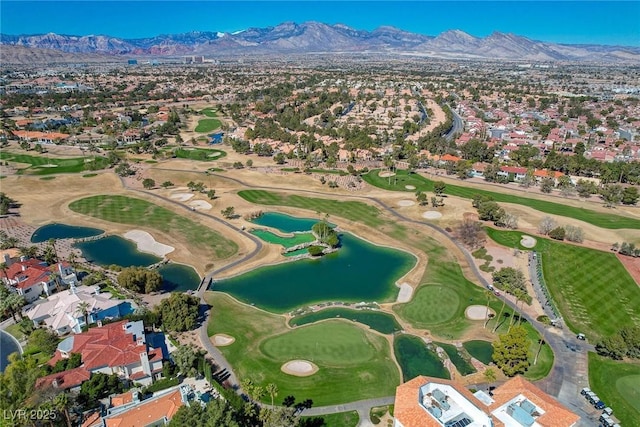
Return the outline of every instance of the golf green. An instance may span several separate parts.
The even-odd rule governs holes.
[[[401,310],[404,317],[411,320],[420,325],[432,325],[447,322],[457,315],[461,302],[458,293],[450,287],[438,285],[424,285],[418,289],[411,304],[408,304]]]
[[[640,413],[640,375],[631,375],[620,378],[616,381],[616,388],[622,397],[632,406]]]

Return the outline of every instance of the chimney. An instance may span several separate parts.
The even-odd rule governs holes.
[[[103,320],[98,320],[97,322],[97,326],[100,327],[102,327],[103,326],[102,321]]]
[[[147,353],[146,351],[140,353],[140,360],[143,372],[148,375],[151,376],[151,368]]]
[[[54,388],[58,388],[59,384],[58,385],[58,381],[57,379],[53,379],[52,381],[52,385]]]
[[[142,336],[138,336],[140,337],[137,337],[136,344],[137,346],[144,345],[145,343],[144,338]]]
[[[132,393],[132,400],[134,403],[138,403],[140,400],[139,394],[138,390],[133,390]]]
[[[20,262],[24,262],[28,259],[27,258],[26,256],[20,256]]]
[[[27,267],[27,266],[23,264],[22,266],[21,264],[21,267],[22,271],[26,271]]]

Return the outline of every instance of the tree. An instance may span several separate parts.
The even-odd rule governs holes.
[[[117,374],[108,375],[103,373],[98,372],[92,374],[91,378],[83,383],[82,384],[78,399],[86,408],[91,408],[96,406],[99,404],[98,400],[110,395],[110,394],[121,393],[123,390],[123,384],[120,380]]]
[[[530,344],[528,338],[526,330],[521,326],[517,326],[512,328],[509,332],[500,335],[498,340],[493,343],[493,359],[497,366],[508,376],[514,376],[518,374],[523,374],[529,368],[529,348]]]
[[[487,368],[484,373],[484,378],[488,383],[492,383],[496,381],[497,377],[495,371],[491,368]]]
[[[213,189],[209,189],[206,194],[208,198],[212,200],[216,198],[215,197],[216,191]]]
[[[118,283],[125,288],[140,293],[148,293],[156,291],[160,289],[162,285],[162,276],[156,271],[152,271],[142,267],[127,267],[120,272],[117,278]]]
[[[523,188],[528,188],[535,185],[537,183],[533,168],[529,168],[526,173],[524,177],[520,182],[520,186],[525,187]]]
[[[176,350],[171,353],[171,356],[179,371],[186,376],[195,376],[197,372],[196,366],[198,361],[202,356],[196,349],[196,348],[190,345],[180,345]]]
[[[433,184],[434,189],[434,193],[439,196],[441,196],[444,192],[446,188],[446,184],[442,181],[435,181]]]
[[[493,285],[497,288],[503,290],[514,295],[515,289],[526,291],[526,280],[522,271],[512,267],[504,267],[492,273]]]
[[[266,391],[270,396],[271,400],[271,406],[274,406],[274,397],[277,397],[278,393],[278,389],[277,385],[273,383],[268,383],[265,389]]]
[[[154,179],[149,178],[145,178],[142,182],[143,187],[148,190],[154,188],[156,184]]]
[[[84,318],[85,324],[88,328],[89,324],[89,311],[91,307],[89,303],[85,301],[82,301],[77,304],[76,308],[75,313],[76,314],[82,315]]]
[[[9,313],[12,317],[15,323],[17,323],[16,314],[21,314],[21,309],[26,303],[24,297],[14,292],[10,292],[7,287],[0,283],[0,311],[3,313]]]
[[[541,221],[538,226],[538,230],[540,234],[547,235],[548,235],[550,231],[557,227],[557,223],[554,218],[547,216],[545,216]]]
[[[629,186],[623,189],[621,200],[623,204],[628,205],[635,205],[638,201],[640,197],[638,190],[638,188],[634,186]]]
[[[36,348],[46,354],[51,355],[56,351],[59,341],[58,337],[54,332],[47,329],[40,328],[34,330],[29,336],[28,340],[29,346]]]
[[[596,184],[594,182],[581,179],[579,179],[575,187],[579,197],[588,198],[593,194],[596,194],[598,191]]]
[[[36,246],[30,246],[26,247],[20,247],[19,250],[20,255],[25,257],[28,259],[36,258],[37,257],[38,249]]]
[[[245,163],[247,167],[252,167],[253,165],[253,161],[252,159],[248,159]]]
[[[486,202],[481,202],[477,209],[480,220],[492,221],[496,223],[500,221],[504,214],[504,210],[494,201],[484,201]]]
[[[518,223],[519,217],[516,215],[505,211],[501,218],[496,223],[496,225],[511,229],[517,229],[518,227]]]
[[[544,193],[551,193],[555,185],[553,178],[545,177],[540,181],[540,190]]]
[[[128,162],[121,162],[115,169],[115,173],[122,177],[130,176],[135,174],[135,171],[133,170]]]
[[[487,299],[486,308],[485,321],[483,325],[483,328],[487,328],[486,327],[490,319],[490,302],[492,294],[491,291],[485,289],[484,294],[485,295]]]
[[[621,186],[617,184],[611,184],[605,186],[600,189],[600,193],[601,197],[605,203],[605,206],[611,208],[618,204],[622,201],[623,197],[623,190]]]
[[[161,187],[166,188],[174,186],[174,183],[170,181],[164,181],[161,185]]]
[[[230,206],[222,210],[221,213],[222,214],[224,218],[229,219],[233,218],[235,215],[235,208]]]
[[[600,354],[612,358],[616,360],[622,360],[627,353],[627,346],[624,340],[620,334],[615,334],[612,336],[604,339],[596,344],[595,348],[599,355]]]
[[[416,194],[416,200],[418,201],[419,205],[424,206],[427,202],[427,194],[421,191],[418,191]]]
[[[286,158],[284,154],[282,152],[278,152],[273,158],[274,162],[277,164],[281,165],[285,163],[286,162]]]
[[[574,226],[570,225],[568,225],[564,227],[565,231],[565,236],[567,240],[572,242],[581,243],[584,241],[584,234],[583,230],[579,227]]]
[[[552,238],[558,240],[563,240],[565,239],[565,235],[566,233],[564,228],[560,226],[559,226],[550,231],[548,235]]]
[[[175,414],[168,425],[171,427],[191,426],[196,427],[242,427],[238,420],[243,417],[225,400],[221,399],[211,399],[205,407],[198,404],[186,405],[181,406]]]
[[[456,227],[454,232],[456,238],[466,246],[473,250],[482,246],[486,240],[486,234],[481,222],[466,219]]]
[[[496,317],[496,322],[492,332],[495,333],[499,326],[500,326],[503,312],[506,305],[506,300],[503,296],[502,301],[502,305],[499,313]]]
[[[196,327],[199,310],[199,299],[184,293],[172,293],[169,298],[163,299],[158,308],[162,324],[165,330],[181,332],[183,331],[192,330]]]

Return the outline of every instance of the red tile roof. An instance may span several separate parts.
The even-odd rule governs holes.
[[[37,388],[42,388],[48,386],[50,386],[64,390],[79,386],[85,381],[90,380],[90,372],[81,366],[77,368],[45,376],[37,379],[35,386]],[[52,384],[56,380],[56,385]]]
[[[136,427],[149,425],[166,417],[169,421],[173,417],[180,407],[184,405],[180,390],[176,390],[156,399],[144,402],[124,412],[104,419],[106,427]]]

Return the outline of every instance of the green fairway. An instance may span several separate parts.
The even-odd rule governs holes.
[[[200,111],[200,113],[207,117],[206,119],[202,119],[198,121],[198,124],[195,129],[195,132],[202,133],[206,133],[211,132],[221,127],[221,121],[217,117],[217,112],[211,106]]]
[[[266,242],[280,245],[285,248],[289,248],[303,243],[313,242],[315,238],[312,233],[296,233],[289,237],[283,237],[266,230],[262,229],[257,229],[250,232],[257,237]]]
[[[212,256],[217,259],[228,258],[237,252],[238,248],[236,243],[225,238],[215,231],[167,209],[141,199],[116,195],[98,195],[74,201],[68,206],[72,211],[109,221],[117,223],[148,227],[173,235],[180,236],[191,245],[210,251]]]
[[[357,411],[351,411],[349,412],[343,412],[334,414],[324,415],[320,416],[325,420],[325,427],[356,427],[359,422],[359,416]],[[304,417],[304,416],[300,418],[316,418],[314,417]]]
[[[175,157],[180,158],[203,161],[211,161],[218,160],[226,156],[227,153],[225,151],[214,149],[190,148],[178,148],[173,151]]]
[[[294,317],[288,323],[293,326],[299,326],[327,319],[336,318],[341,318],[364,324],[377,331],[384,334],[391,334],[402,329],[393,315],[379,311],[365,310],[357,310],[341,307],[328,308],[311,313]]]
[[[602,228],[617,229],[625,228],[634,229],[640,228],[640,220],[612,214],[608,214],[547,201],[508,194],[455,185],[447,183],[445,194],[463,198],[472,199],[476,193],[492,197],[495,201],[518,204],[532,208],[542,212],[566,217],[586,222]],[[433,181],[426,178],[416,173],[409,173],[403,170],[398,170],[396,176],[390,178],[379,177],[380,170],[376,170],[363,175],[363,179],[370,184],[380,188],[395,191],[408,191],[412,193],[418,191],[433,192]],[[407,185],[413,186],[417,190],[406,190]]]
[[[585,333],[592,342],[617,332],[625,325],[640,324],[640,288],[614,254],[584,247],[559,242],[536,236],[537,242],[535,249],[542,257],[545,282],[567,325],[572,331]],[[514,247],[516,241],[520,240],[522,232],[488,229],[488,235],[497,242],[508,247]]]
[[[239,303],[225,294],[217,292],[207,292],[206,297],[212,308],[208,330],[209,336],[223,332],[235,338],[235,343],[219,348],[233,366],[240,379],[249,378],[256,384],[263,386],[269,383],[277,384],[280,396],[295,395],[298,401],[310,398],[316,407],[392,395],[400,381],[400,372],[391,357],[389,344],[383,337],[370,333],[355,325],[340,321],[331,320],[291,330],[286,328],[284,318]],[[319,372],[307,377],[298,377],[286,374],[281,371],[282,364],[296,358],[313,361],[319,368]]]
[[[637,426],[640,419],[640,363],[625,363],[611,360],[600,356],[594,353],[589,353],[589,381],[590,387],[600,398],[605,404],[613,409],[613,415],[618,418],[623,426]]]
[[[17,170],[19,174],[46,175],[62,173],[76,173],[91,170],[97,170],[107,168],[108,162],[105,157],[100,156],[73,158],[53,158],[53,157],[11,153],[4,151],[0,151],[0,160],[19,163],[30,164],[31,166]]]
[[[379,227],[384,221],[379,217],[380,213],[378,209],[363,202],[347,201],[340,201],[283,194],[261,190],[243,190],[238,192],[239,196],[252,203],[265,205],[288,206],[306,209],[312,211],[334,215],[350,220],[360,222],[373,227]]]

